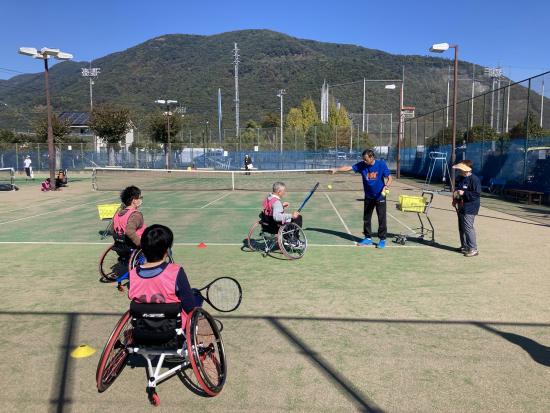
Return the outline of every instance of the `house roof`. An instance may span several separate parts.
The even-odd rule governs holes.
[[[66,111],[60,113],[59,118],[60,120],[68,122],[70,126],[88,126],[90,118],[89,112],[74,112]]]

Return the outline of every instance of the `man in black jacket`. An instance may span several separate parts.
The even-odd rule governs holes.
[[[471,161],[464,161],[453,166],[453,169],[457,170],[460,175],[453,196],[453,204],[457,210],[461,245],[460,250],[466,257],[478,256],[478,252],[474,224],[475,216],[479,213],[480,205],[481,184],[479,178],[472,174]]]

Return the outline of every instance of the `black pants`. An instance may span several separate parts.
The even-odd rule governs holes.
[[[363,232],[366,238],[371,238],[372,231],[371,227],[371,223],[373,211],[376,208],[378,219],[378,236],[380,240],[386,239],[387,232],[386,211],[386,199],[384,198],[377,200],[373,199],[365,198],[364,203],[364,218],[363,216],[364,223]]]

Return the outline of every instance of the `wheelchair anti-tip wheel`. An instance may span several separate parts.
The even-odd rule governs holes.
[[[190,315],[186,328],[186,343],[190,361],[195,376],[200,387],[208,396],[213,397],[220,393],[225,383],[227,368],[224,349],[222,338],[214,319],[210,314],[200,307],[196,307]]]
[[[290,259],[299,259],[304,255],[307,248],[307,239],[304,232],[301,227],[294,223],[290,222],[281,226],[277,235],[277,241],[280,250],[284,256]]]
[[[96,381],[98,392],[104,392],[114,382],[124,368],[129,354],[127,348],[132,342],[133,329],[131,325],[131,318],[130,313],[128,310],[120,319],[111,334],[101,355],[96,372]]]
[[[122,263],[120,259],[119,255],[116,251],[114,243],[108,247],[103,253],[100,258],[99,263],[99,274],[106,280],[110,281],[114,281],[121,275],[126,272],[125,263]]]
[[[269,252],[266,246],[266,240],[263,235],[263,231],[262,226],[260,221],[256,221],[251,227],[248,234],[247,240],[249,249],[253,251],[258,251],[264,253]]]

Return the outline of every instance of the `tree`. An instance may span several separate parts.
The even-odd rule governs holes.
[[[285,123],[287,128],[293,129],[295,131],[303,132],[304,130],[302,111],[298,108],[291,108],[286,117]]]
[[[163,145],[166,161],[166,168],[169,169],[168,158],[168,127],[167,116],[169,117],[170,127],[170,140],[173,142],[180,131],[183,123],[180,115],[174,114],[166,115],[165,113],[158,111],[149,116],[147,127],[148,133],[152,141]]]
[[[246,126],[247,129],[256,129],[260,128],[260,125],[255,121],[251,119],[247,121]]]
[[[314,125],[319,124],[319,119],[315,105],[315,104],[311,98],[307,98],[301,101],[301,106],[302,120],[303,126],[306,131]]]
[[[54,141],[56,143],[60,143],[64,137],[70,133],[70,126],[68,122],[60,120],[55,114],[52,114],[52,126]],[[41,119],[35,123],[34,128],[37,137],[40,142],[47,142],[48,134],[48,123],[47,117]]]
[[[463,135],[463,139],[468,142],[472,142],[486,140],[493,140],[498,138],[498,133],[492,128],[488,125],[476,125],[467,130]]]
[[[113,166],[115,162],[114,152],[120,150],[120,143],[130,129],[130,113],[128,109],[124,108],[118,108],[107,104],[102,105],[96,105],[93,110],[90,121],[90,129],[94,131],[100,139],[106,143],[109,155],[109,165]]]
[[[529,112],[527,118],[529,137],[542,137],[550,135],[550,131],[544,130],[539,124],[535,118],[532,112]],[[527,134],[526,133],[525,120],[519,122],[515,125],[511,129],[509,134],[511,139],[518,138],[526,138]]]
[[[338,109],[336,105],[333,100],[330,105],[329,110],[329,116],[328,123],[332,128],[337,127],[349,127],[351,123],[346,108],[341,103]]]
[[[270,112],[265,115],[264,116],[261,123],[262,128],[270,128],[279,127],[280,125],[280,116],[272,112]]]

